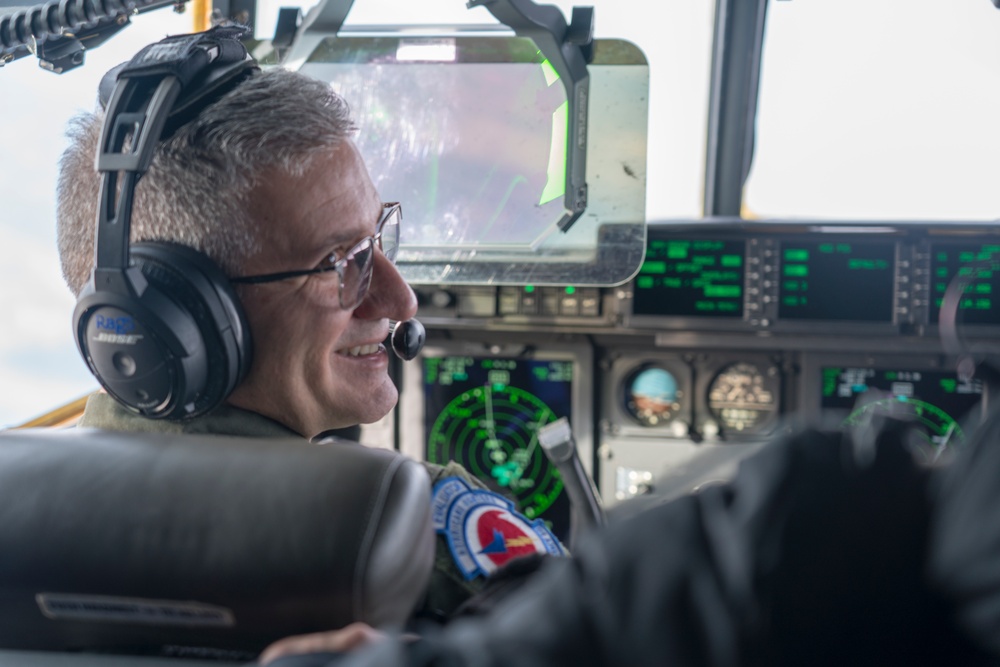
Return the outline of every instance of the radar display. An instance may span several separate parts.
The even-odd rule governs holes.
[[[864,420],[880,414],[917,424],[929,447],[930,458],[935,458],[947,448],[964,442],[963,420],[980,404],[983,392],[982,383],[977,380],[963,382],[952,372],[935,370],[892,369],[857,367],[823,367],[821,408],[847,414],[843,424],[859,424]]]
[[[519,511],[530,519],[541,518],[550,523],[553,531],[561,540],[566,538],[569,526],[569,505],[558,471],[549,461],[538,442],[538,429],[562,417],[571,418],[573,361],[495,357],[456,356],[424,357],[426,460],[443,465],[455,460],[491,488],[514,501]]]

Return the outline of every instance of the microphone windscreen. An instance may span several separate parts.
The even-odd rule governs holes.
[[[426,339],[426,332],[424,327],[416,318],[404,321],[399,321],[395,324],[391,337],[391,346],[395,354],[400,358],[406,361],[414,359],[419,353],[423,346]]]

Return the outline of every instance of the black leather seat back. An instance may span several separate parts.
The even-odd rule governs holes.
[[[0,619],[0,648],[118,651],[140,653],[238,656],[251,653],[286,635],[336,628],[357,620],[384,627],[404,621],[425,589],[432,568],[434,548],[427,475],[422,466],[394,452],[351,444],[313,445],[300,441],[119,433],[88,429],[36,430],[0,432]]]

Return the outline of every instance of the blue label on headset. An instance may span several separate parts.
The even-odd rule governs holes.
[[[100,315],[95,315],[95,326],[100,331],[112,332],[120,335],[132,333],[136,327],[135,323],[132,317],[127,316],[115,317],[107,317]]]

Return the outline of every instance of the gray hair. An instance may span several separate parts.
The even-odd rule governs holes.
[[[312,158],[339,145],[356,130],[347,105],[327,84],[295,72],[275,68],[250,78],[206,109],[156,149],[151,166],[137,184],[131,223],[131,241],[171,241],[202,251],[220,265],[229,276],[238,273],[249,257],[260,251],[259,233],[248,199],[253,188],[275,170],[299,177],[308,169]],[[74,294],[79,294],[89,279],[94,265],[94,245],[100,178],[94,164],[104,114],[80,114],[70,122],[68,133],[71,143],[61,159],[57,195],[57,237],[64,278]]]

